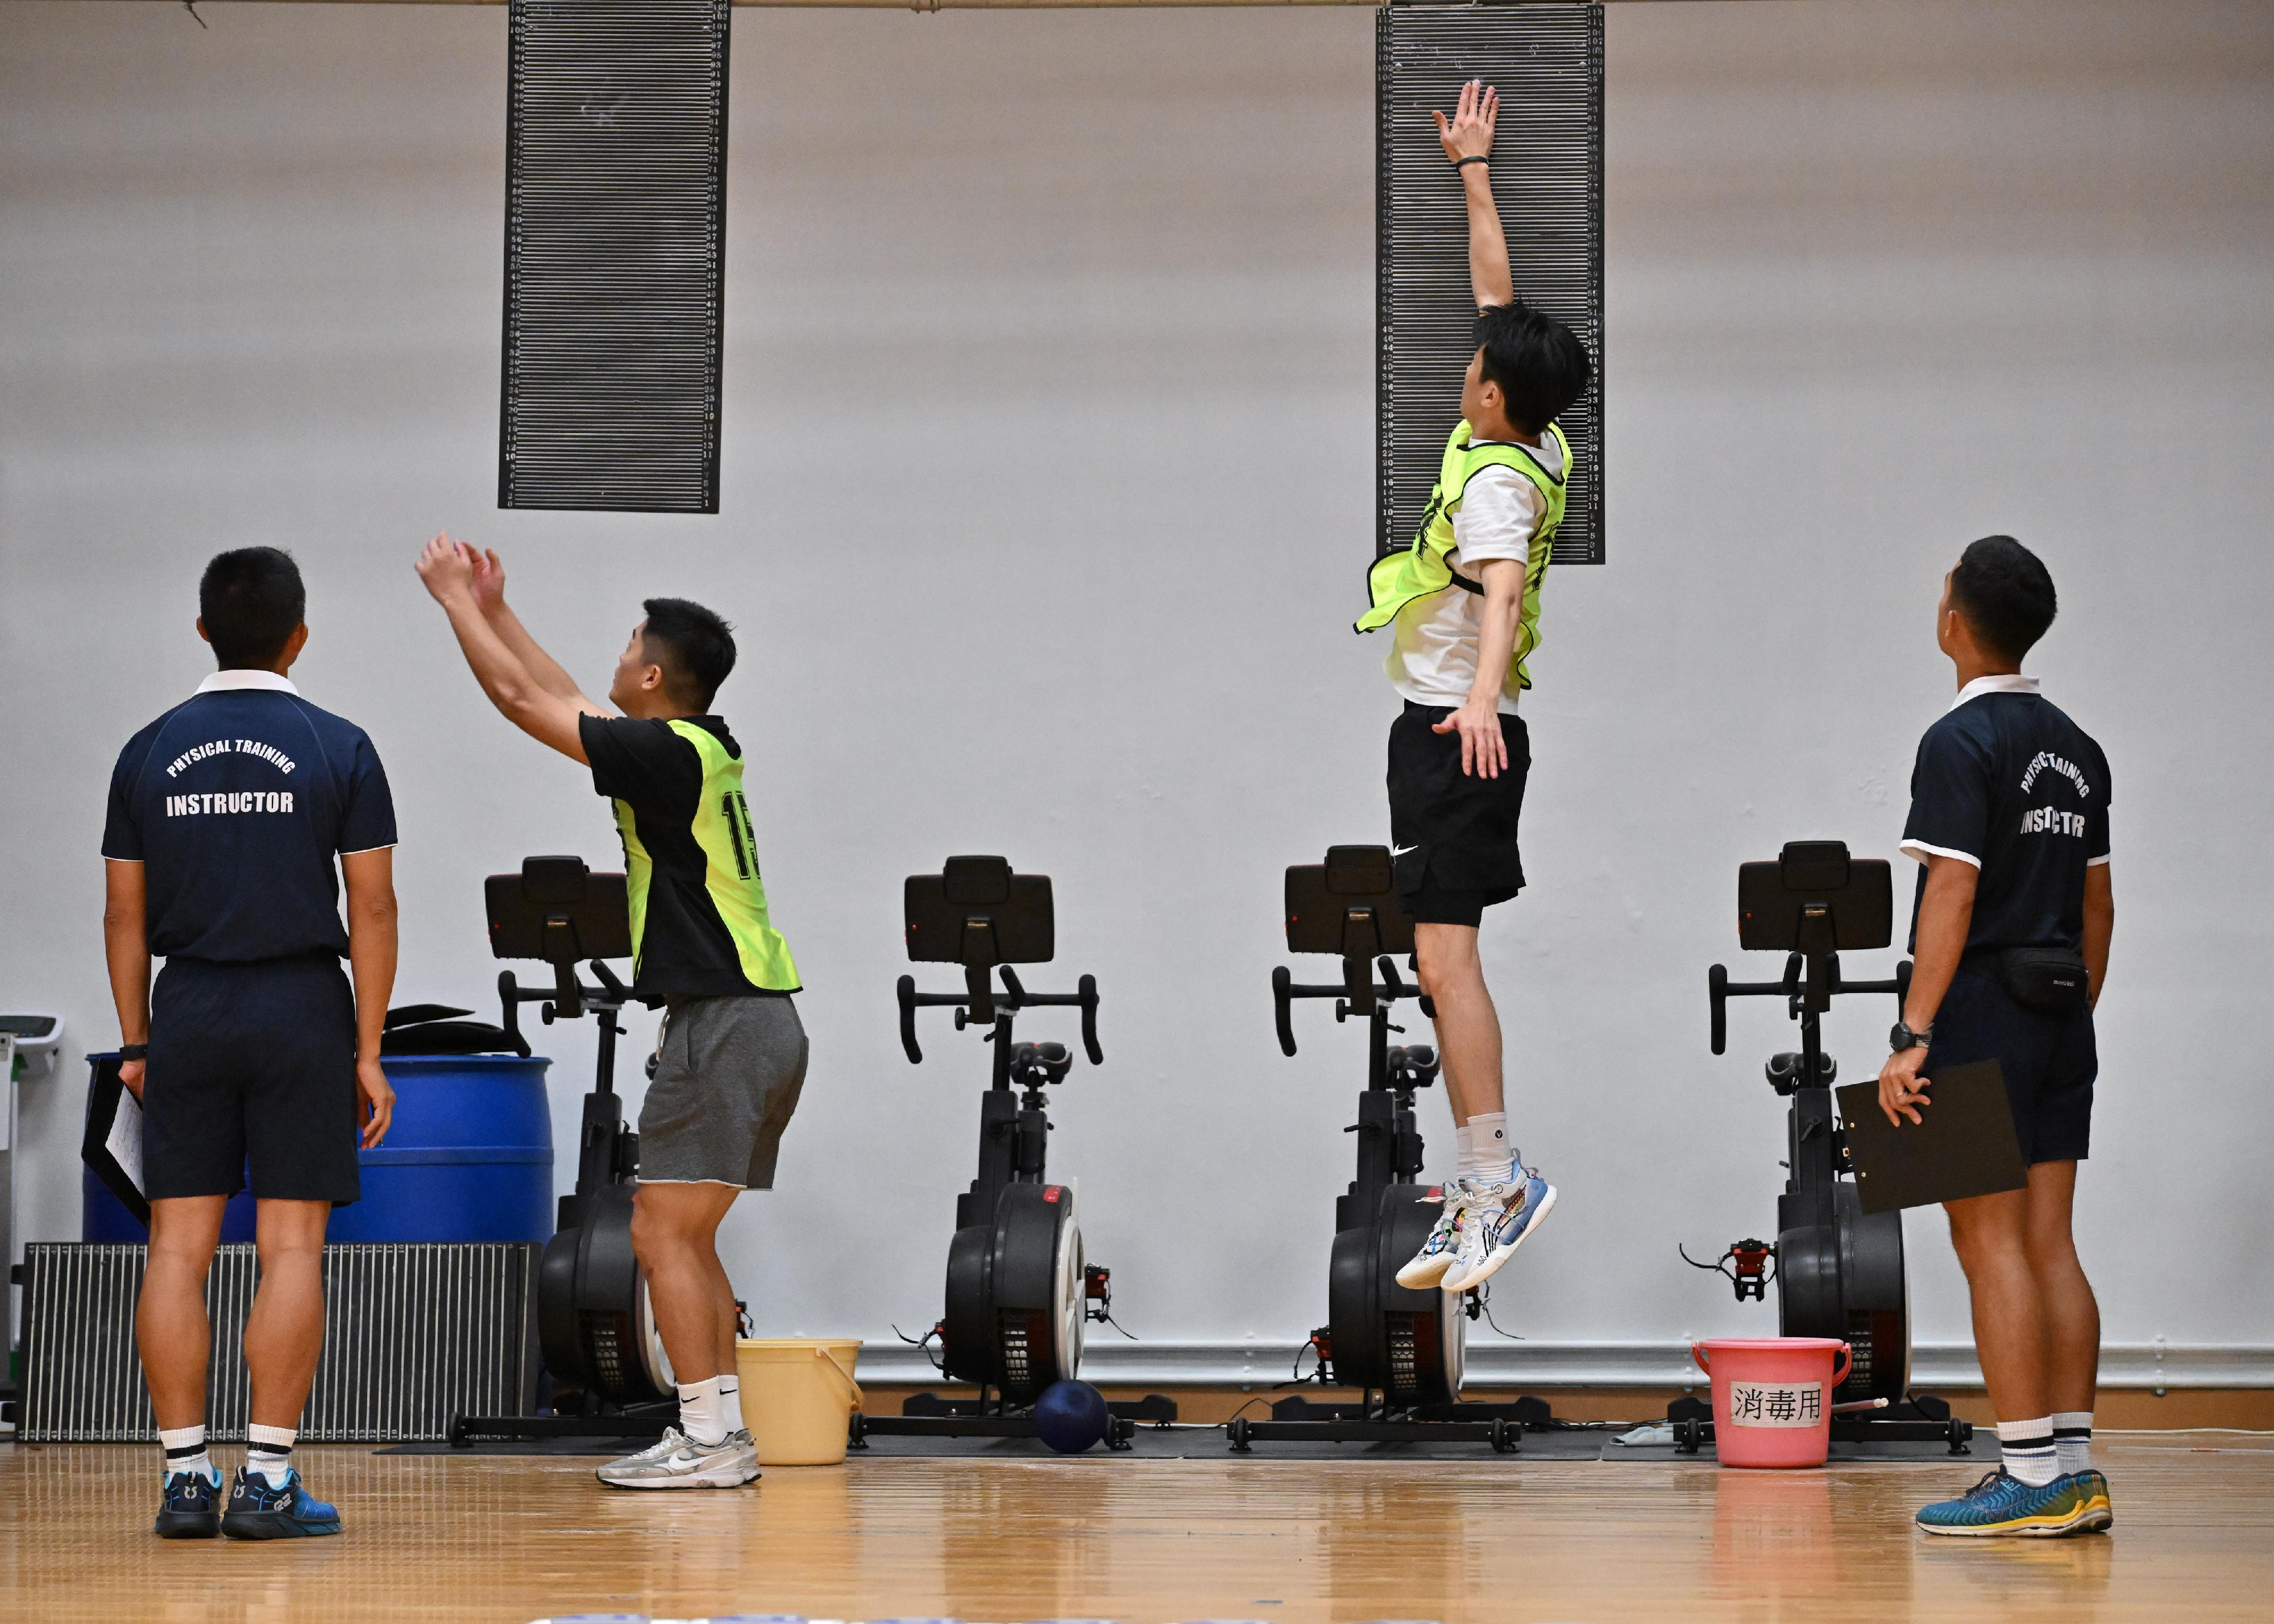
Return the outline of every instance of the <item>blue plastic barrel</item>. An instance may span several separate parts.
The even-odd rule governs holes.
[[[508,1056],[399,1056],[381,1060],[396,1097],[392,1126],[383,1147],[359,1151],[361,1199],[333,1211],[326,1237],[332,1242],[546,1241],[553,1233],[553,1144],[546,1079],[549,1058]],[[147,1230],[90,1169],[83,1169],[83,1241],[144,1244]],[[250,1242],[255,1238],[255,1205],[250,1192],[240,1192],[225,1207],[222,1240]]]
[[[485,1056],[388,1056],[381,1064],[396,1094],[392,1126],[383,1147],[361,1151],[361,1199],[352,1206],[335,1208],[327,1236],[333,1242],[546,1241],[553,1233],[553,1143],[546,1079],[549,1058]]]

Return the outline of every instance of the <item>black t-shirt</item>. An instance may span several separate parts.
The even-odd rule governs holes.
[[[232,963],[347,951],[348,936],[339,914],[335,855],[394,846],[397,832],[387,778],[371,741],[360,728],[305,701],[287,682],[268,673],[227,672],[134,735],[118,756],[110,788],[102,854],[145,864],[148,947],[154,955]]]
[[[743,973],[733,936],[720,916],[706,883],[707,859],[693,831],[703,789],[703,763],[695,745],[663,720],[585,714],[579,720],[580,735],[599,793],[616,801],[621,831],[628,817],[627,864],[635,889],[641,883],[630,842],[635,838],[652,866],[646,883],[647,896],[634,983],[636,991],[659,996],[779,996],[753,984]],[[706,715],[680,718],[709,733],[735,758],[742,754],[722,718]]]
[[[1976,865],[1979,876],[1967,950],[2036,946],[2082,951],[2084,884],[2087,867],[2109,861],[2111,776],[2101,748],[2059,709],[2038,695],[2034,679],[1992,678],[1969,686],[1954,707],[1927,731],[1919,746],[1901,849],[1922,862],[1917,897],[1924,894],[1926,857],[1947,855]],[[1910,946],[1916,951],[1916,899]]]

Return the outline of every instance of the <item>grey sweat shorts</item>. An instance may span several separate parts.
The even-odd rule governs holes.
[[[712,1183],[757,1189],[772,1187],[781,1136],[799,1101],[810,1047],[791,997],[754,995],[689,999],[668,1008],[660,1035],[657,1066],[640,1112],[640,1180],[644,1183]]]

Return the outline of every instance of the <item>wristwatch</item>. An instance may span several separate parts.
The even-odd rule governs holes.
[[[147,1060],[148,1050],[147,1042],[140,1043],[122,1043],[117,1051],[121,1061],[137,1061]]]
[[[1924,1031],[1915,1031],[1900,1019],[1892,1029],[1889,1041],[1892,1051],[1899,1053],[1916,1048],[1923,1049],[1929,1046],[1932,1026]]]

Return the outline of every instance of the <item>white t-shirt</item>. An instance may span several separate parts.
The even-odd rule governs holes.
[[[1394,688],[1404,699],[1429,707],[1457,707],[1465,703],[1475,678],[1480,640],[1482,597],[1455,584],[1410,603],[1397,614],[1385,668]],[[1483,563],[1503,559],[1527,567],[1531,541],[1543,514],[1544,501],[1533,481],[1512,469],[1491,465],[1472,476],[1453,520],[1456,544],[1446,560],[1458,574],[1477,581]],[[1543,435],[1541,446],[1525,447],[1552,475],[1562,472],[1555,438]],[[1517,713],[1519,690],[1512,667],[1506,678],[1498,709],[1504,714]]]

